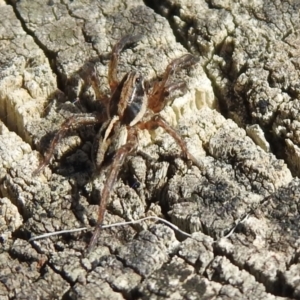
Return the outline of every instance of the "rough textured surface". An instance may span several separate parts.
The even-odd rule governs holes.
[[[299,274],[299,207],[300,181],[296,176],[300,174],[299,107],[299,5],[297,1],[190,1],[182,0],[148,1],[6,1],[0,1],[0,286],[0,299],[290,299],[300,299]],[[108,94],[107,65],[111,48],[119,38],[129,33],[144,36],[135,48],[126,49],[120,59],[120,75],[132,69],[140,70],[150,80],[161,74],[171,60],[190,51],[200,57],[200,63],[190,70],[179,73],[178,77],[187,81],[188,92],[174,96],[162,114],[183,136],[190,150],[201,164],[201,169],[180,159],[180,152],[173,139],[163,131],[141,132],[139,152],[128,160],[123,168],[107,208],[105,223],[114,223],[154,215],[166,218],[183,230],[192,233],[192,238],[184,238],[165,225],[149,222],[103,230],[95,248],[87,256],[85,251],[92,232],[66,234],[28,243],[29,236],[65,229],[94,225],[97,215],[97,206],[106,175],[105,168],[95,179],[92,175],[91,146],[96,130],[90,127],[83,127],[73,131],[58,145],[50,165],[38,176],[32,175],[55,132],[67,117],[79,112],[97,109],[98,104],[87,82],[88,75],[94,67],[100,79],[103,96]]]

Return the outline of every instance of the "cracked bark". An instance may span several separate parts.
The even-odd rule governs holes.
[[[299,299],[299,185],[299,96],[298,47],[299,9],[297,2],[259,1],[248,5],[239,0],[232,4],[226,1],[145,1],[154,11],[141,2],[77,1],[27,1],[0,1],[0,202],[0,228],[2,248],[0,254],[0,299],[150,299],[214,298],[225,299]],[[39,176],[31,176],[45,148],[65,118],[84,109],[95,109],[97,105],[83,79],[94,64],[106,94],[108,87],[106,81],[108,53],[118,39],[128,33],[144,33],[144,38],[135,49],[127,49],[121,57],[120,74],[133,68],[141,71],[150,79],[162,73],[169,61],[189,51],[200,57],[200,64],[185,75],[188,83],[188,92],[175,98],[162,114],[175,126],[186,140],[190,150],[203,164],[202,170],[188,165],[178,157],[179,151],[171,137],[159,131],[152,135],[145,133],[141,136],[140,151],[124,167],[109,203],[105,221],[111,223],[155,214],[168,218],[182,229],[194,233],[195,239],[183,239],[165,225],[151,223],[103,231],[94,251],[87,257],[83,255],[91,233],[71,234],[28,243],[28,235],[78,227],[95,223],[98,197],[92,191],[102,189],[106,170],[91,182],[90,148],[95,133],[92,128],[82,128],[73,132],[59,145],[50,166]],[[213,243],[246,216],[247,220],[239,224],[233,235]],[[59,88],[66,94],[58,93]]]

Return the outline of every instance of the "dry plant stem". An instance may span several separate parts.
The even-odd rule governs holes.
[[[137,224],[147,220],[153,220],[160,221],[168,225],[175,230],[187,237],[193,238],[192,235],[178,228],[177,226],[166,220],[156,216],[149,216],[137,220],[122,222],[106,225],[101,226],[101,229],[106,229],[121,226]],[[80,228],[79,228],[67,230],[63,230],[44,234],[30,238],[28,241],[31,242],[41,239],[57,235],[68,233],[73,233],[86,230],[93,230],[93,228],[84,227]]]
[[[192,235],[182,230],[177,226],[166,220],[156,216],[149,216],[137,220],[122,222],[106,225],[101,226],[101,229],[106,229],[120,226],[131,225],[139,223],[143,221],[144,221],[152,219],[166,224],[175,230],[187,237],[197,240],[198,239],[193,238]],[[85,230],[93,230],[93,228],[83,227],[82,228],[78,228],[74,229],[57,231],[56,232],[48,233],[37,236],[32,237],[27,241],[32,242],[41,239],[57,235],[68,233],[73,233]],[[241,224],[246,222],[251,213],[248,213],[245,217],[235,224],[228,233],[228,234],[216,240],[212,241],[212,243],[215,243],[219,241],[223,238],[227,239],[228,238],[234,233],[237,227]]]

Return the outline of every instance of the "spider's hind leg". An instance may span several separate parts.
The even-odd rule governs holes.
[[[185,142],[178,132],[170,125],[168,124],[166,120],[159,115],[154,115],[151,119],[144,123],[140,123],[140,128],[143,129],[153,130],[159,127],[163,128],[175,141],[181,149],[184,157],[189,160],[196,166],[200,169],[201,169],[202,171],[203,167],[199,161],[190,153]]]
[[[98,211],[98,217],[97,221],[96,228],[90,241],[88,248],[88,252],[92,249],[98,237],[101,230],[101,226],[103,222],[107,204],[116,181],[120,170],[124,163],[127,156],[136,150],[137,146],[137,133],[136,128],[132,127],[128,129],[127,141],[126,144],[120,147],[115,154],[113,158],[113,161],[108,174],[102,193]]]

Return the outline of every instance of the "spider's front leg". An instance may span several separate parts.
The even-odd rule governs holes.
[[[171,83],[169,82],[171,75],[175,73],[178,68],[183,69],[189,67],[193,65],[199,61],[199,59],[191,54],[186,54],[172,61],[167,67],[164,73],[161,81],[155,82],[153,86],[149,95],[149,107],[154,113],[158,113],[165,107],[166,103],[166,98],[172,91],[177,89],[181,90],[186,87],[186,82],[182,81]]]
[[[142,35],[127,35],[120,39],[113,47],[111,52],[111,56],[108,68],[108,81],[112,95],[121,93],[116,89],[120,89],[120,81],[118,78],[118,63],[119,57],[121,53],[124,49],[128,47],[133,46],[142,39]],[[95,93],[96,99],[103,99],[103,95],[100,86],[101,86],[95,69],[94,69],[90,78],[89,77],[90,83]],[[116,96],[119,97],[119,95]],[[110,102],[109,101],[104,102]]]
[[[142,35],[137,35],[133,36],[131,35],[127,35],[120,39],[118,43],[114,46],[112,50],[111,59],[109,64],[108,75],[109,86],[110,86],[112,92],[114,92],[117,87],[118,87],[119,83],[117,72],[118,61],[120,54],[124,49],[126,47],[128,47],[135,44],[142,39]]]
[[[129,127],[128,131],[127,140],[126,144],[120,147],[115,154],[113,158],[113,162],[110,168],[103,190],[98,210],[98,217],[97,221],[96,228],[90,241],[87,251],[89,252],[93,247],[98,237],[101,230],[101,226],[103,222],[106,209],[107,203],[109,199],[115,183],[121,167],[124,163],[127,156],[136,150],[137,146],[137,133],[135,127]]]
[[[33,173],[34,176],[41,172],[49,163],[54,151],[56,146],[62,139],[71,128],[73,129],[77,128],[82,125],[92,125],[97,124],[103,122],[106,116],[106,115],[98,113],[99,114],[80,114],[74,115],[66,120],[61,126],[61,127],[55,135],[51,142],[51,143],[45,155],[43,160],[40,164],[39,166]]]

